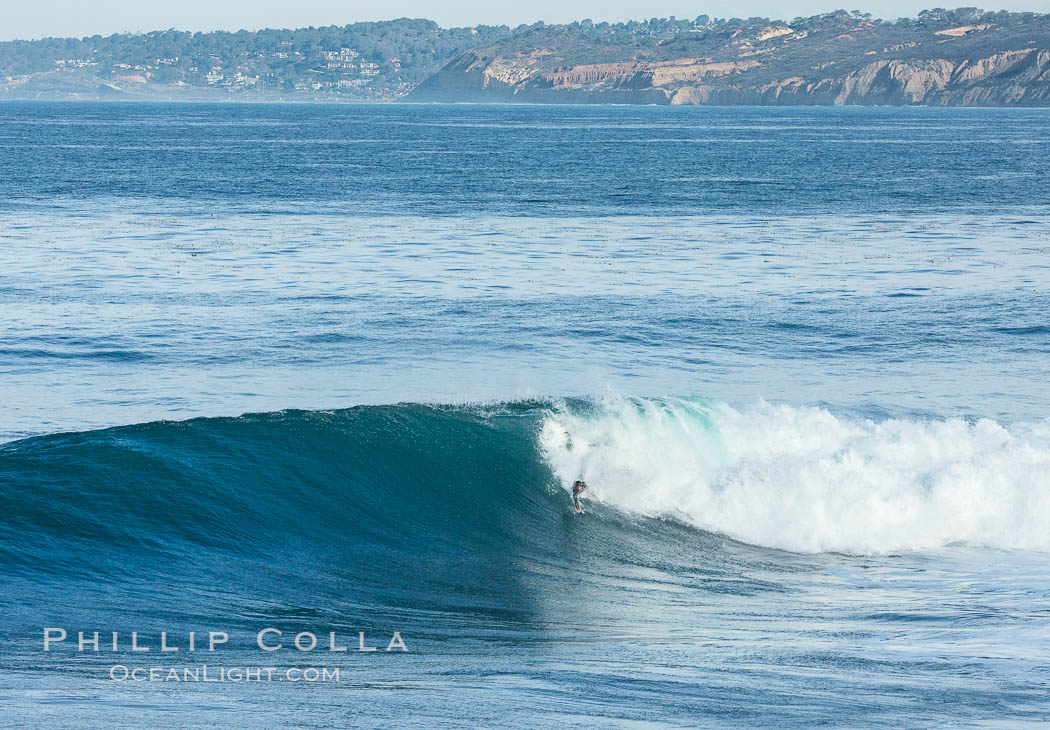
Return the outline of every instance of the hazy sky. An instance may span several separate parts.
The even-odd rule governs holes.
[[[0,40],[41,38],[47,36],[80,36],[174,28],[189,30],[288,28],[352,23],[356,21],[416,17],[430,18],[445,26],[530,23],[540,20],[553,23],[586,18],[611,21],[673,15],[690,19],[702,13],[715,17],[761,16],[787,18],[824,12],[846,6],[890,18],[914,14],[926,7],[951,7],[968,4],[917,0],[872,0],[862,5],[859,0],[793,0],[789,3],[770,0],[712,0],[706,3],[678,0],[483,0],[449,0],[445,3],[413,0],[0,0]],[[1001,5],[985,5],[986,9],[1049,12],[1050,0],[1007,0]]]

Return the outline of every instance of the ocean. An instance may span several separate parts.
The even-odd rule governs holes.
[[[51,103],[0,103],[0,725],[15,727],[1035,727],[1050,720],[1050,114],[1034,109]],[[577,478],[588,482],[577,516],[569,492]]]

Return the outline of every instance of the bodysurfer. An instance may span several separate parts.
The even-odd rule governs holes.
[[[583,513],[579,500],[579,496],[587,487],[586,481],[578,480],[574,482],[572,490],[573,502],[575,507],[576,513],[581,514]]]

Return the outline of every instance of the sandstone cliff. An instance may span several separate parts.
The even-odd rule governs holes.
[[[789,23],[765,22],[740,27],[724,26],[701,29],[663,39],[625,39],[567,31],[564,26],[540,30],[501,44],[465,52],[414,90],[408,101],[758,105],[794,104],[829,105],[856,104],[982,106],[1050,106],[1050,16],[1004,17],[1003,22],[890,24],[842,13]]]

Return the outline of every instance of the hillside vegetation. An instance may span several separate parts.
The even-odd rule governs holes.
[[[1050,15],[981,11],[975,8],[923,11],[917,18],[883,22],[863,13],[842,11],[788,21],[760,18],[720,20],[702,16],[692,21],[668,20],[646,34],[625,31],[624,26],[584,23],[528,29],[491,45],[466,52],[414,90],[409,99],[419,101],[477,101],[662,103],[671,104],[926,104],[949,105],[1050,105]]]
[[[232,98],[267,96],[329,98],[398,98],[463,51],[509,37],[513,31],[505,26],[443,29],[431,20],[400,20],[305,29],[195,33],[173,30],[72,39],[60,38],[0,43],[0,93],[23,98],[77,98],[169,95]]]
[[[764,18],[660,18],[622,23],[597,23],[585,20],[563,25],[440,27],[432,21],[410,19],[305,29],[196,33],[172,30],[147,33],[0,43],[0,98],[47,99],[119,98],[476,101],[758,104],[1050,104],[1050,15],[960,8],[922,11],[917,17],[886,21],[862,13],[841,11],[787,21]]]

